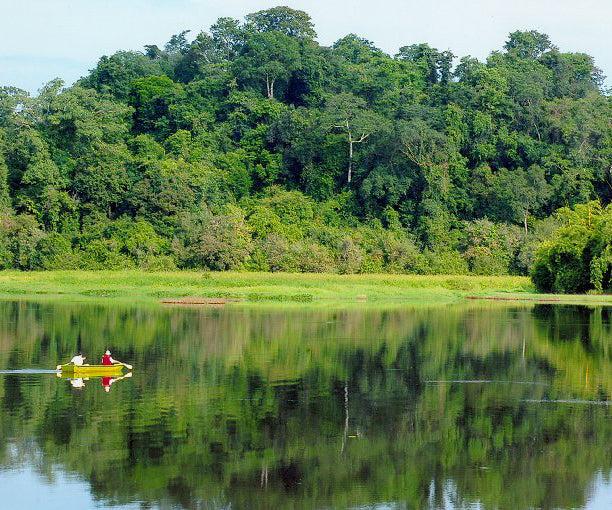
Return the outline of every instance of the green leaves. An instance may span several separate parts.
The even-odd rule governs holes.
[[[588,55],[560,52],[544,33],[513,31],[503,49],[492,52],[485,62],[463,56],[453,70],[454,54],[419,42],[404,45],[393,57],[366,39],[351,33],[328,47],[319,45],[309,15],[284,6],[249,14],[244,21],[224,17],[194,38],[187,29],[173,36],[167,44],[102,57],[88,76],[68,88],[60,78],[47,83],[36,98],[11,87],[0,88],[0,213],[32,216],[41,231],[77,237],[96,225],[125,217],[146,219],[155,234],[175,245],[171,252],[150,256],[169,257],[182,266],[312,269],[331,268],[343,271],[453,271],[500,272],[501,268],[524,271],[533,261],[533,246],[551,233],[537,227],[557,209],[599,199],[604,204],[612,200],[612,103],[601,89],[601,74]],[[118,259],[107,235],[97,235],[87,267],[103,267],[126,260],[142,266],[150,263],[122,249]],[[489,221],[490,233],[522,230],[520,246],[499,250],[475,241]],[[214,225],[215,233],[209,240],[218,252],[209,254],[190,233],[194,223]],[[600,248],[592,269],[605,287],[608,255]],[[242,207],[249,228],[239,229],[227,208]],[[235,259],[227,252],[235,241],[240,256]],[[331,204],[342,202],[342,213],[330,213]],[[313,263],[310,252],[320,255],[321,265]],[[495,262],[487,264],[488,249]]]
[[[205,211],[199,215],[185,218],[183,226],[186,235],[184,253],[181,257],[183,264],[187,267],[204,267],[214,270],[242,269],[250,254],[252,242],[248,227],[244,218],[244,213],[240,208],[228,206],[222,215],[212,215]]]
[[[0,214],[5,213],[9,211],[11,206],[11,201],[10,192],[8,184],[8,170],[3,156],[0,152]]]
[[[511,33],[508,40],[503,46],[509,53],[522,59],[536,59],[543,55],[546,51],[558,49],[551,43],[548,35],[532,30],[530,31],[516,31]]]
[[[137,79],[132,82],[129,104],[135,109],[134,118],[136,132],[153,132],[158,137],[165,137],[178,127],[182,127],[181,113],[172,108],[180,104],[185,95],[181,85],[173,82],[169,77],[163,75]]]
[[[326,108],[323,117],[323,122],[327,129],[343,133],[346,137],[348,144],[348,160],[347,181],[349,185],[352,178],[352,168],[355,144],[366,142],[370,135],[381,127],[384,121],[379,115],[367,109],[365,101],[351,94],[339,94],[329,96],[326,103]]]
[[[96,66],[87,77],[80,80],[79,84],[85,87],[94,89],[103,94],[109,94],[121,101],[127,101],[131,90],[131,85],[134,80],[152,75],[161,75],[163,71],[159,61],[137,52],[131,51],[120,51],[112,55],[101,57]]]
[[[604,209],[598,202],[576,205],[573,209],[563,208],[556,213],[558,221],[563,225],[552,233],[551,239],[543,243],[537,251],[532,277],[537,287],[540,291],[570,293],[582,292],[592,289],[600,291],[610,285],[610,273],[608,269],[611,262],[610,255],[610,246],[612,242],[609,224],[612,213],[611,205]]]
[[[275,98],[275,86],[278,93],[279,86],[285,86],[292,72],[298,69],[300,64],[300,54],[298,42],[286,34],[276,31],[256,33],[247,39],[239,57],[234,62],[233,68],[236,75],[243,83],[253,86],[257,84],[260,89],[265,86],[266,98],[271,99]]]
[[[316,35],[310,16],[304,11],[292,9],[288,7],[276,7],[250,14],[246,16],[247,30],[254,30],[260,32],[278,32],[295,39],[314,39]]]

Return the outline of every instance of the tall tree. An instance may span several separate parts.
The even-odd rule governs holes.
[[[260,32],[279,32],[293,38],[302,39],[313,39],[317,36],[310,17],[306,12],[286,7],[276,7],[250,14],[245,17],[248,27]]]
[[[240,26],[240,22],[232,18],[222,17],[217,20],[210,28],[210,33],[216,49],[222,57],[225,62],[231,62],[239,53],[241,48],[244,43],[245,35],[244,31]]]
[[[81,86],[94,89],[101,93],[110,93],[119,100],[126,101],[129,95],[131,82],[136,79],[162,73],[160,61],[138,52],[130,51],[120,51],[110,56],[104,56],[100,58],[96,66],[87,77],[83,78],[78,82]]]
[[[300,63],[300,57],[299,46],[296,40],[289,36],[277,31],[257,33],[248,38],[240,55],[234,62],[234,73],[242,80],[247,83],[265,83],[266,98],[271,99],[275,97],[275,87],[280,82],[287,84],[292,72],[298,68]]]
[[[534,59],[538,58],[548,51],[558,49],[551,42],[549,36],[543,33],[533,30],[529,31],[516,31],[509,34],[508,42],[507,40],[503,47],[511,54],[515,55],[521,58]]]
[[[448,83],[452,75],[451,71],[454,55],[449,51],[440,52],[435,48],[431,48],[428,44],[424,43],[419,45],[404,46],[400,48],[396,58],[400,60],[406,60],[418,64],[422,70],[424,76],[428,85],[432,85],[438,83]]]
[[[502,219],[512,221],[521,220],[525,234],[528,232],[530,216],[538,211],[550,196],[551,188],[545,178],[544,169],[536,165],[532,165],[526,170],[520,168],[510,171],[502,168],[494,178],[493,189],[500,202],[497,206],[500,213],[506,208],[511,217]]]
[[[366,142],[370,135],[380,126],[381,118],[373,112],[367,109],[366,101],[351,94],[342,93],[344,94],[333,95],[328,98],[325,109],[324,120],[329,129],[337,130],[346,135],[348,150],[347,183],[351,183],[353,172],[353,167],[354,151],[355,145]]]
[[[1,149],[3,144],[2,135],[2,131],[0,131],[0,214],[5,213],[10,210],[11,206],[11,202],[10,191],[8,184],[8,169]]]

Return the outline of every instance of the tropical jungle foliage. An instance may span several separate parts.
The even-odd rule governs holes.
[[[188,30],[174,36],[162,49],[155,45],[102,57],[94,69],[70,88],[57,78],[44,86],[36,98],[10,86],[0,89],[0,268],[41,269],[74,268],[93,269],[138,267],[152,270],[190,268],[357,273],[373,272],[428,273],[527,274],[533,265],[535,249],[558,225],[557,209],[596,200],[606,205],[612,198],[612,101],[602,88],[603,76],[588,54],[560,52],[545,34],[532,31],[511,33],[502,51],[493,51],[485,62],[421,44],[406,45],[393,57],[353,33],[326,47],[320,45],[308,14],[282,6],[247,15],[243,22],[225,17],[192,38]],[[602,273],[594,287],[608,284],[605,268]],[[565,283],[550,283],[549,288],[565,289]]]
[[[542,244],[537,251],[533,274],[533,280],[539,290],[569,293],[584,292],[588,290],[600,291],[610,288],[612,272],[612,204],[603,209],[599,202],[591,202],[584,205],[578,205],[574,209],[564,208],[557,211],[556,215],[561,226],[553,232],[551,239]]]

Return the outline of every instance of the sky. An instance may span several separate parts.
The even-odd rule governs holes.
[[[608,78],[605,85],[612,86],[612,2],[604,0],[314,0],[78,0],[0,0],[0,85],[11,85],[27,90],[33,94],[45,83],[58,76],[70,84],[93,68],[101,55],[109,55],[118,50],[142,50],[145,44],[163,45],[174,34],[190,28],[192,37],[209,28],[219,17],[229,16],[242,20],[246,14],[283,4],[307,12],[312,17],[320,44],[328,45],[351,32],[364,37],[388,53],[395,54],[401,46],[425,42],[441,50],[450,50],[459,57],[469,55],[484,60],[491,51],[501,49],[509,33],[516,30],[537,30],[548,34],[561,51],[586,53],[594,57],[596,63]]]

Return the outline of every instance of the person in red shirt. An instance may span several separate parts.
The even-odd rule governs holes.
[[[111,353],[108,349],[103,356],[102,359],[102,364],[105,365],[112,365],[118,362],[111,357]]]

